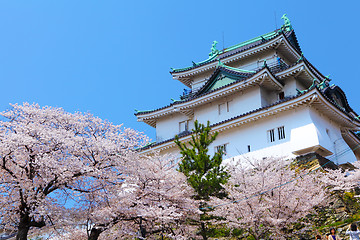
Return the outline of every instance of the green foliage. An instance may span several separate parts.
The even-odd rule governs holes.
[[[224,149],[221,147],[216,150],[213,156],[208,155],[209,147],[215,140],[219,132],[212,134],[209,121],[206,126],[196,121],[195,121],[193,130],[192,140],[187,143],[180,142],[179,137],[175,135],[175,142],[179,148],[182,156],[182,160],[179,165],[179,171],[183,173],[187,178],[188,183],[192,186],[195,191],[194,199],[202,200],[199,207],[203,213],[200,216],[200,221],[195,224],[200,226],[198,234],[205,240],[209,237],[214,237],[227,236],[230,234],[229,229],[209,223],[217,218],[207,213],[211,211],[206,202],[212,196],[222,198],[226,196],[226,194],[222,184],[226,184],[230,176],[227,172],[224,166],[221,166],[223,158]]]
[[[209,225],[208,228],[208,236],[212,238],[227,237],[229,237],[231,231],[225,225]]]
[[[349,217],[345,219],[337,221],[327,225],[324,225],[318,228],[319,230],[323,230],[323,229],[327,230],[333,227],[336,228],[340,227],[341,226],[348,225],[354,222],[360,221],[360,216],[359,214],[355,214],[355,215]]]
[[[343,195],[343,199],[345,206],[346,204],[347,209],[349,209],[351,214],[354,214],[360,211],[360,204],[358,200],[355,196],[355,191],[351,191],[353,192],[345,192]]]
[[[302,236],[313,236],[314,233],[324,235],[328,233],[330,228],[343,229],[337,233],[342,237],[346,237],[344,236],[345,231],[351,223],[360,221],[359,206],[358,200],[355,196],[358,190],[356,189],[355,191],[345,192],[338,194],[334,194],[332,200],[328,202],[328,204],[323,206],[319,206],[315,208],[315,212],[308,215],[304,218],[295,223],[292,223],[288,233],[296,236],[300,236],[300,231]]]
[[[222,185],[226,183],[230,177],[225,168],[221,166],[224,150],[221,146],[212,157],[208,153],[208,148],[210,144],[214,142],[219,132],[211,133],[210,123],[208,121],[207,126],[196,121],[195,122],[195,127],[193,130],[192,140],[186,144],[179,141],[179,137],[175,136],[175,142],[180,149],[180,152],[182,156],[182,160],[179,166],[179,171],[184,173],[189,183],[194,189],[196,193],[195,199],[208,200],[210,196],[222,198],[226,195]]]

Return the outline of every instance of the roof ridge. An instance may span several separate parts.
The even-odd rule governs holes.
[[[259,41],[262,40],[262,41],[248,48],[242,50],[246,50],[252,47],[259,45],[268,41],[275,37],[276,37],[281,33],[280,29],[279,31],[275,30],[275,31],[262,35],[257,37],[238,44],[229,47],[223,50],[219,50],[216,54],[212,56],[207,59],[197,63],[193,62],[192,61],[193,65],[191,66],[186,67],[182,68],[171,68],[170,74],[171,73],[175,73],[182,72],[201,66],[206,64],[212,62],[217,59],[222,59],[224,58],[223,54],[225,53],[229,53],[232,51]],[[269,36],[267,36],[271,34],[269,33],[274,33],[273,35]],[[248,42],[247,44],[241,45],[242,44],[246,42]],[[250,40],[255,40],[253,39],[257,39],[256,41],[252,41]],[[266,35],[266,38],[262,37]]]
[[[182,100],[177,100],[165,106],[156,109],[150,110],[146,110],[142,111],[136,110],[136,113],[133,114],[136,116],[154,112],[182,103],[187,102],[205,95],[227,87],[240,82],[248,79],[252,77],[256,74],[264,70],[265,69],[267,69],[272,76],[276,79],[278,80],[276,76],[272,73],[271,68],[270,70],[268,66],[264,65],[264,66],[254,73],[253,74],[249,73],[242,73],[244,74],[248,74],[248,76],[238,81],[224,85],[224,86],[217,88],[211,91],[202,93],[198,95],[195,95],[190,98]],[[221,67],[220,67],[216,69],[212,75],[208,80],[209,81],[213,76],[217,74],[217,71],[221,71],[222,70],[231,74],[239,74],[239,72],[237,72]],[[205,87],[201,87],[198,91],[199,92]]]
[[[190,101],[197,98],[201,97],[205,95],[224,88],[237,83],[241,81],[237,81],[223,86],[212,91],[204,93],[198,94],[200,95],[195,95],[187,99],[176,101],[162,107],[156,109],[144,111],[138,111],[134,114],[135,116],[155,112],[172,106],[178,104]],[[273,74],[278,73],[282,72],[280,71],[276,72],[273,73],[270,68],[266,65],[264,65],[264,66],[253,73],[242,73],[250,76],[240,80],[242,81],[246,80],[252,77],[256,74],[266,69],[273,75],[276,80],[278,78]],[[240,74],[240,73],[230,69],[228,69],[224,67],[218,66],[216,69],[208,79],[207,82],[213,78],[218,72],[222,70],[231,74]],[[283,71],[295,66],[296,65],[302,63],[300,62],[299,62],[292,65],[287,66],[286,68],[281,71]],[[202,86],[197,92],[197,93],[201,91],[203,88]],[[207,84],[205,82],[204,86]]]
[[[214,61],[217,58],[221,59],[223,54],[228,53],[239,48],[249,45],[253,43],[259,42],[260,43],[255,45],[261,44],[285,32],[289,33],[288,36],[289,38],[294,33],[294,45],[298,45],[293,47],[297,48],[297,46],[301,52],[297,39],[290,21],[286,14],[285,14],[280,18],[284,20],[284,24],[280,28],[262,35],[253,38],[221,50],[216,49],[217,41],[213,41],[212,48],[211,46],[211,51],[209,54],[209,58],[205,60],[201,61],[197,63],[193,62],[193,66],[186,67],[182,68],[171,68],[172,71],[169,73],[174,73],[186,71]]]

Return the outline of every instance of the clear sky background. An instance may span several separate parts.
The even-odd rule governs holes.
[[[286,12],[291,21],[305,57],[325,75],[331,74],[332,82],[340,86],[345,92],[351,107],[360,114],[360,85],[360,44],[360,1],[289,1],[197,1],[193,0],[171,1],[134,1],[108,0],[100,1],[90,0],[32,1],[0,0],[0,78],[1,84],[0,111],[7,109],[10,103],[35,102],[43,106],[47,105],[61,107],[70,112],[79,111],[88,112],[117,124],[123,123],[127,126],[143,132],[155,139],[155,130],[144,123],[138,123],[134,115],[134,109],[145,110],[161,107],[171,102],[170,98],[178,99],[184,87],[181,83],[173,79],[169,73],[170,67],[180,68],[191,65],[191,61],[199,61],[207,59],[213,39],[219,41],[218,48],[227,47],[271,31],[283,24],[281,17]]]

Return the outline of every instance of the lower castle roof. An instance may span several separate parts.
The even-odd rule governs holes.
[[[313,94],[320,96],[340,113],[347,117],[347,119],[354,123],[357,129],[360,130],[360,123],[359,119],[354,111],[348,112],[343,106],[339,106],[331,97],[327,96],[326,92],[330,89],[334,89],[334,86],[329,86],[325,88],[321,89],[316,85],[312,87],[312,88],[302,92],[297,95],[280,100],[272,104],[250,111],[231,118],[211,125],[209,126],[213,129],[219,126],[225,125],[225,124],[230,122],[236,120],[252,115],[279,105],[279,106],[288,102],[298,99],[302,97],[308,97],[315,95]],[[175,137],[159,142],[149,144],[145,146],[141,149],[142,151],[174,141]],[[179,135],[180,139],[182,139],[194,133],[192,131],[188,131]],[[315,99],[308,98],[308,101],[313,102]],[[269,113],[268,115],[273,115]],[[257,119],[261,117],[255,118]],[[295,107],[297,106],[292,106]]]

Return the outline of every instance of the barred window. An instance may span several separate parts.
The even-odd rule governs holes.
[[[280,140],[285,139],[285,133],[284,126],[279,127],[277,128],[278,130],[278,139]]]
[[[219,145],[215,147],[215,152],[221,151],[219,150],[222,148],[225,156],[227,152],[227,144],[221,144],[223,145]]]
[[[270,142],[274,142],[275,140],[275,138],[274,129],[271,129],[267,131],[268,133],[268,141]]]

